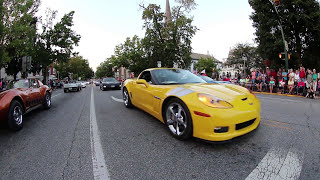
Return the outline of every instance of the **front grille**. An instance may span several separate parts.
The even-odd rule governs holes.
[[[256,118],[253,119],[242,123],[236,124],[236,130],[239,130],[247,127],[253,124],[256,119]]]

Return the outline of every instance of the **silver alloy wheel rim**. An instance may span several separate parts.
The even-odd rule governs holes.
[[[15,106],[14,109],[13,113],[13,117],[17,125],[20,125],[22,122],[22,110],[20,106]]]
[[[49,107],[51,106],[51,100],[50,95],[46,95],[46,100],[48,108]]]
[[[129,102],[128,98],[129,99],[127,90],[124,90],[123,95],[124,93],[123,97],[125,105],[126,107],[128,104],[128,100]]]
[[[184,109],[180,104],[176,103],[172,103],[167,109],[166,114],[167,125],[172,133],[179,136],[183,134],[187,127],[187,118],[186,113]]]

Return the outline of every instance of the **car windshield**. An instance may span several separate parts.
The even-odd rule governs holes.
[[[209,82],[215,81],[213,79],[207,76],[198,76],[207,82],[208,82],[211,81]]]
[[[25,79],[23,79],[16,81],[12,81],[8,83],[7,89],[23,88],[28,88],[29,86],[29,81]]]
[[[114,78],[105,78],[104,77],[103,82],[119,82]]]
[[[205,81],[196,75],[192,74],[190,71],[179,69],[158,69],[151,71],[152,75],[152,76],[158,84],[164,85],[177,84],[197,83],[206,83]]]

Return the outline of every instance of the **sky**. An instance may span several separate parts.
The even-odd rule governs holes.
[[[114,1],[110,0],[43,0],[38,14],[44,16],[47,8],[58,11],[57,20],[61,19],[63,15],[71,11],[75,11],[73,30],[82,36],[78,47],[75,47],[75,51],[79,52],[79,54],[89,61],[90,66],[95,70],[97,66],[107,58],[114,54],[114,47],[124,42],[126,38],[136,35],[143,38],[144,34],[142,15],[142,10],[138,5],[142,3],[146,5],[153,3],[161,6],[162,11],[165,11],[165,4],[166,0],[118,0]],[[198,5],[196,9],[190,12],[189,16],[193,16],[194,20],[193,24],[199,29],[192,40],[193,53],[209,54],[221,61],[228,56],[229,50],[238,43],[247,43],[254,44],[254,34],[255,30],[252,26],[252,21],[248,18],[252,11],[247,0],[194,0]],[[170,0],[170,5],[172,8],[175,4],[175,0]]]

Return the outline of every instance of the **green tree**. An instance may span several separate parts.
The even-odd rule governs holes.
[[[161,61],[163,67],[172,67],[176,63],[179,67],[186,68],[191,64],[191,57],[190,57],[192,49],[191,44],[191,40],[198,29],[192,25],[193,19],[187,16],[188,13],[196,7],[196,3],[192,0],[178,0],[176,4],[179,4],[172,9],[172,17],[165,22],[165,14],[161,10],[160,6],[151,3],[148,7],[140,6],[144,9],[142,17],[144,21],[145,36],[142,41],[144,49],[146,52],[146,58],[148,58],[148,62],[149,67],[154,67],[157,65],[157,61]]]
[[[302,65],[309,67],[320,67],[320,9],[319,2],[315,0],[282,0],[280,4],[277,8],[279,13],[281,23],[283,27],[285,38],[288,43],[289,48],[289,52],[291,55],[291,60],[289,60],[289,66],[292,67]],[[254,11],[250,17],[253,22],[253,26],[256,30],[256,41],[258,44],[258,52],[263,58],[272,60],[274,66],[279,66],[284,65],[284,61],[282,61],[278,58],[278,54],[284,51],[284,47],[282,39],[277,15],[271,3],[265,0],[249,0],[249,2]]]
[[[196,64],[195,65],[196,68],[198,72],[200,72],[204,70],[205,70],[206,74],[210,77],[211,77],[214,70],[217,74],[218,72],[217,65],[214,60],[216,59],[209,57],[207,58],[200,58]]]
[[[73,56],[75,57],[71,57],[67,62],[62,62],[55,65],[56,70],[59,72],[60,77],[64,78],[69,76],[69,72],[73,74],[73,79],[78,79],[79,77],[82,79],[88,79],[92,78],[94,74],[92,68],[90,68],[88,61],[81,56]]]
[[[116,70],[120,67],[124,67],[130,69],[130,71],[136,73],[134,74],[138,74],[145,69],[149,67],[155,67],[154,63],[150,62],[150,59],[146,58],[146,52],[144,51],[143,42],[138,36],[134,36],[130,39],[128,37],[124,43],[117,46],[116,45],[115,51],[115,55],[110,58],[112,59],[109,59],[109,63],[112,63],[112,65]]]
[[[7,63],[6,74],[13,75],[15,79],[17,74],[21,69],[21,58],[24,56],[31,55],[32,53],[36,37],[36,27],[37,19],[35,16],[35,14],[38,10],[40,4],[40,0],[2,0],[0,4],[1,4],[1,23],[0,54],[0,67]]]
[[[247,74],[249,73],[252,68],[259,68],[263,67],[263,61],[257,51],[257,47],[252,46],[248,44],[243,44],[239,43],[233,48],[232,52],[228,58],[227,60],[227,64],[230,65],[235,65],[235,69],[241,71],[243,70],[243,66],[245,63],[245,69]]]
[[[95,75],[97,77],[95,78],[111,77],[113,77],[114,74],[113,69],[113,64],[115,64],[111,61],[113,61],[115,57],[114,56],[101,63],[100,64],[97,68]]]
[[[60,21],[53,25],[53,22],[56,16],[57,11],[47,10],[46,22],[41,22],[42,28],[42,32],[38,36],[37,43],[36,41],[35,55],[33,63],[33,71],[40,72],[40,71],[44,72],[44,79],[46,83],[47,72],[46,68],[56,60],[60,63],[67,62],[72,55],[77,55],[73,51],[74,46],[77,46],[79,42],[81,37],[72,29],[73,25],[73,16],[75,12],[73,10],[69,13],[64,15]]]

